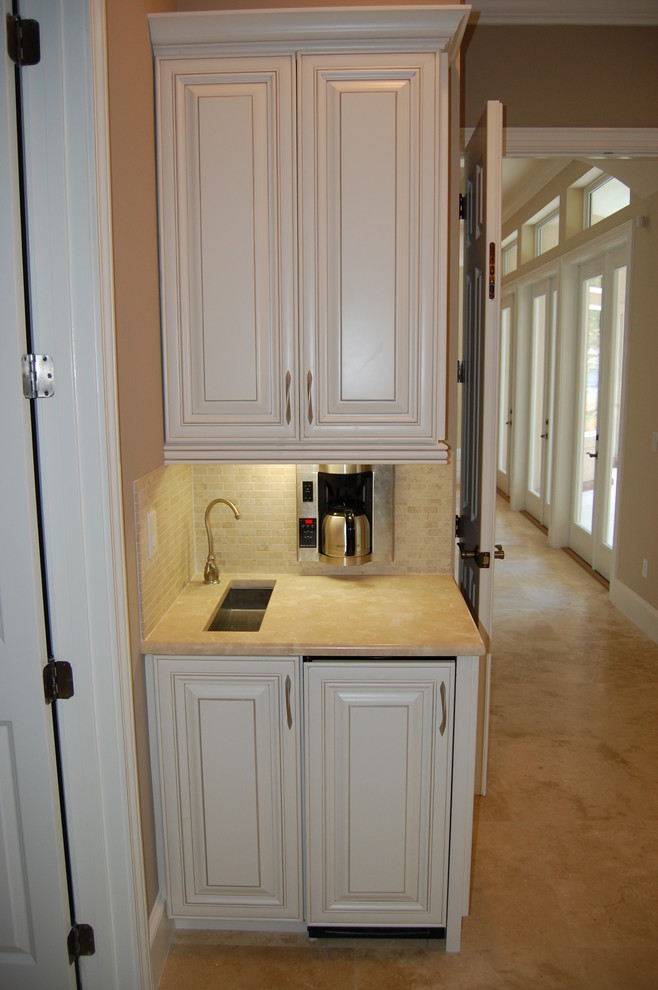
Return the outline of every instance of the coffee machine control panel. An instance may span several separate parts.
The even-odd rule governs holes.
[[[310,517],[299,518],[299,548],[317,548],[317,519]]]

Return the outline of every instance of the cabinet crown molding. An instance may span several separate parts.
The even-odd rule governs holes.
[[[203,12],[152,14],[148,17],[152,46],[156,56],[187,53],[192,47],[197,54],[201,45],[210,52],[215,47],[248,44],[284,45],[299,48],[321,42],[325,45],[334,41],[343,45],[351,43],[384,44],[394,42],[397,48],[412,48],[418,45],[449,53],[453,58],[458,50],[472,8],[468,5],[410,6],[412,7],[342,7],[248,10],[227,10]]]

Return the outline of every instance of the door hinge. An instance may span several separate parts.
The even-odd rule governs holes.
[[[57,661],[51,660],[44,666],[43,671],[44,696],[47,704],[60,700],[67,700],[74,696],[74,688],[72,666],[68,661]]]
[[[463,520],[461,516],[457,514],[455,517],[455,537],[458,538],[463,536],[463,526],[462,524]]]
[[[8,14],[6,19],[7,49],[10,59],[19,67],[39,64],[40,59],[40,31],[38,21],[21,17],[17,15]]]
[[[70,931],[67,940],[69,960],[70,965],[83,956],[90,956],[95,954],[95,942],[94,931],[91,925],[75,923]]]
[[[457,383],[462,384],[465,382],[465,366],[464,361],[458,360],[457,365]]]
[[[464,221],[467,217],[467,197],[460,193],[459,196],[459,219]]]
[[[22,359],[23,396],[28,399],[45,398],[54,396],[54,365],[52,357],[47,355],[25,354]]]

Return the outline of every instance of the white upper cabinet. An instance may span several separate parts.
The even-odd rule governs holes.
[[[159,149],[162,305],[167,447],[186,451],[187,445],[216,451],[225,444],[248,443],[256,439],[279,441],[297,437],[290,392],[295,368],[295,331],[293,65],[291,57],[166,59],[159,71]]]
[[[320,9],[154,15],[149,19],[156,60],[160,242],[167,459],[283,460],[296,461],[367,456],[368,460],[446,459],[446,367],[449,132],[448,63],[459,42],[470,8],[458,7]]]
[[[438,155],[437,61],[433,54],[379,54],[302,57],[299,110],[300,132],[300,270],[302,338],[307,391],[303,436],[310,438],[352,439],[356,428],[360,440],[386,443],[405,438],[431,443],[444,437],[444,389],[445,315],[439,312],[435,290],[439,280],[437,178],[442,163]]]

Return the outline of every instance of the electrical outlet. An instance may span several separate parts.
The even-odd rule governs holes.
[[[648,562],[647,558],[643,558],[642,563],[641,574],[642,572],[642,577],[646,579],[648,576]]]
[[[157,523],[156,510],[152,508],[147,514],[146,522],[147,526],[147,536],[148,558],[151,559],[157,547],[158,542],[157,533]]]

